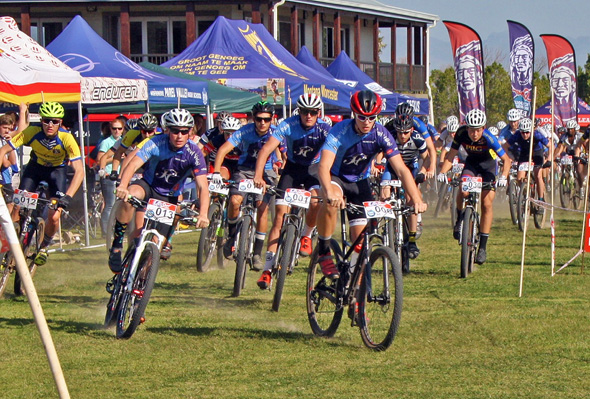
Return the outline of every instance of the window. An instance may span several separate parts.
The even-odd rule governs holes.
[[[342,28],[341,31],[341,47],[342,51],[345,51],[349,56],[351,55],[350,50],[350,29],[348,28]]]
[[[131,59],[136,62],[148,61],[157,64],[161,64],[182,51],[186,48],[186,23],[183,17],[150,18],[152,17],[139,17],[130,19],[131,45]]]
[[[292,46],[291,37],[291,24],[288,22],[279,22],[278,37],[279,35],[278,40],[281,45],[286,49],[291,52],[291,44]]]
[[[31,19],[31,37],[38,42],[41,46],[46,46],[61,33],[64,27],[70,22],[70,18],[53,18],[49,19]]]
[[[214,20],[198,20],[197,23],[197,36],[199,36],[201,35],[213,24]]]
[[[334,49],[334,31],[333,27],[323,27],[322,44],[322,54],[324,58],[335,58]]]

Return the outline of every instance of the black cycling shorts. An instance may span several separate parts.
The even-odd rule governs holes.
[[[492,185],[491,191],[495,191],[496,179],[496,173],[497,165],[495,160],[490,160],[474,164],[469,162],[469,157],[465,164],[464,168],[462,172],[462,176],[482,176],[482,183],[491,183]]]
[[[279,182],[277,186],[280,190],[277,194],[277,199],[284,199],[284,190],[291,188],[300,189],[303,184],[304,189],[308,190],[315,186],[318,187],[320,186],[317,176],[318,168],[319,164],[315,164],[308,166],[300,165],[287,161],[286,165],[282,172]]]
[[[67,166],[52,167],[48,167],[40,165],[35,162],[29,162],[24,171],[20,182],[19,189],[34,193],[42,180],[48,183],[48,190],[49,197],[59,198],[63,196],[67,190]]]
[[[178,196],[168,196],[162,195],[156,192],[145,179],[138,179],[129,185],[131,186],[136,185],[141,187],[145,193],[143,200],[147,203],[148,200],[152,198],[174,204],[178,204]],[[166,237],[170,237],[173,231],[172,227],[164,224],[158,224],[156,228],[158,232]],[[145,212],[145,208],[137,208],[137,212]]]
[[[364,201],[373,201],[374,199],[372,190],[368,179],[364,179],[356,182],[347,182],[336,176],[332,176],[332,184],[336,184],[341,188],[346,201],[356,205],[362,206]],[[349,222],[358,219],[365,219],[366,215],[364,209],[354,210],[352,211],[347,209],[347,215]]]

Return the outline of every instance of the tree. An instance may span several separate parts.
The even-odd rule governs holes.
[[[430,81],[432,92],[432,98],[434,117],[437,126],[449,116],[452,115],[459,116],[458,97],[454,67],[447,67],[444,71],[438,70],[434,70],[431,72]]]
[[[583,70],[581,66],[578,67],[577,88],[578,86],[578,97],[582,99],[587,102],[590,100],[590,54],[589,54]]]
[[[510,78],[508,73],[499,62],[493,62],[492,64],[485,67],[484,78],[485,82],[486,112],[489,126],[494,125],[500,120],[504,120],[507,110],[514,107]]]

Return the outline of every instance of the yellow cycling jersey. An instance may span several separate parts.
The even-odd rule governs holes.
[[[9,143],[12,148],[16,149],[24,145],[32,148],[31,159],[40,165],[47,167],[56,167],[65,165],[69,161],[81,159],[80,150],[74,137],[69,132],[58,131],[57,135],[51,138],[43,132],[41,127],[34,126],[30,126],[11,139]]]
[[[121,146],[126,149],[131,147],[136,146],[136,148],[142,148],[142,147],[146,140],[149,140],[149,138],[144,140],[140,130],[136,129],[132,129],[127,132],[123,137],[121,141]],[[160,134],[160,132],[156,132],[156,135]]]

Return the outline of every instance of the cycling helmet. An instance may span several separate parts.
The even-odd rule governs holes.
[[[189,127],[189,128],[194,126],[194,119],[190,112],[185,109],[181,109],[177,108],[171,110],[165,114],[166,116],[164,120],[166,128],[171,126],[180,127]]]
[[[429,117],[426,115],[420,115],[419,118],[425,125],[428,125],[429,123]]]
[[[506,122],[502,121],[499,121],[496,126],[499,131],[500,129],[500,131],[506,127],[507,126]]]
[[[158,127],[158,122],[157,118],[153,115],[149,113],[144,113],[139,119],[137,122],[137,127],[142,130],[152,130]]]
[[[227,111],[222,111],[218,112],[216,119],[218,121],[223,121],[227,118],[233,116]]]
[[[352,112],[358,115],[369,116],[377,115],[381,112],[382,100],[380,96],[376,93],[370,90],[364,90],[355,92],[351,97],[350,106]]]
[[[574,119],[569,119],[571,120],[568,120],[566,125],[567,129],[573,129],[578,130],[579,128],[578,124],[577,123]]]
[[[390,120],[389,125],[394,127],[396,131],[401,132],[406,132],[410,130],[413,126],[413,117],[412,117],[407,114],[398,114],[391,122]]]
[[[447,122],[447,128],[446,126],[447,131],[451,133],[455,133],[458,129],[459,127],[459,123],[457,118],[456,118]]]
[[[125,130],[129,131],[130,130],[136,129],[138,126],[138,119],[128,119],[125,124]]]
[[[62,105],[57,102],[43,102],[39,108],[39,115],[43,118],[63,118],[65,115],[65,111]]]
[[[305,93],[300,95],[297,101],[297,107],[303,109],[318,109],[322,108],[323,103],[320,97],[313,93]]]
[[[487,120],[486,116],[484,112],[478,109],[473,109],[466,114],[465,118],[465,122],[468,127],[473,128],[480,128],[485,126]]]
[[[240,122],[237,118],[231,116],[224,119],[221,124],[221,128],[224,132],[227,131],[234,131],[239,130],[242,126]]]
[[[448,117],[447,117],[446,121],[447,125],[452,121],[454,121],[458,123],[459,121],[457,117],[458,116],[452,115]]]
[[[494,136],[498,136],[499,132],[497,128],[498,127],[492,126],[488,128],[488,131],[494,135]]]
[[[399,115],[408,115],[413,118],[415,113],[414,107],[405,101],[404,103],[400,103],[396,108],[395,112],[396,116]]]
[[[522,118],[522,114],[521,111],[515,108],[513,108],[509,110],[507,114],[507,118],[509,122],[512,122],[520,120]]]
[[[519,121],[519,130],[522,132],[531,132],[532,128],[532,120],[528,118],[524,118]]]
[[[252,108],[252,112],[253,116],[255,116],[260,113],[268,113],[272,115],[273,115],[275,111],[273,106],[269,103],[266,101],[259,101],[259,102],[255,104]]]
[[[293,115],[291,116],[299,115],[299,108],[295,108],[295,110],[294,108],[291,115]]]
[[[164,130],[166,127],[166,120],[168,116],[169,112],[165,112],[165,113],[161,115],[160,121],[160,125]]]

